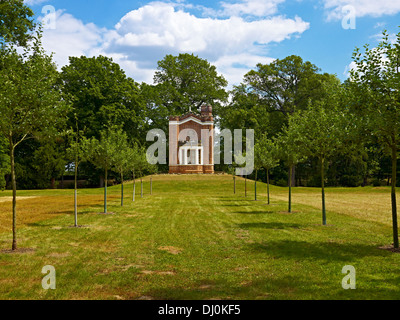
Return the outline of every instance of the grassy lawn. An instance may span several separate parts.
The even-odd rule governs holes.
[[[238,179],[237,194],[233,195],[232,176],[168,176],[153,176],[153,195],[149,196],[149,178],[145,179],[145,197],[140,199],[140,186],[137,186],[136,202],[131,202],[132,184],[125,185],[125,207],[120,207],[119,186],[109,188],[109,210],[115,214],[101,215],[103,207],[103,189],[79,190],[79,223],[85,227],[73,229],[73,190],[21,191],[18,204],[19,248],[31,249],[11,254],[4,251],[11,248],[11,212],[10,191],[0,193],[0,251],[0,299],[400,299],[400,254],[378,248],[392,243],[390,192],[389,188],[327,188],[327,210],[328,226],[322,226],[319,189],[307,188],[295,188],[293,195],[293,214],[287,214],[287,188],[271,187],[271,205],[265,205],[266,186],[258,183],[259,201],[254,201],[254,183],[248,182],[248,197],[244,198],[244,180]],[[45,264],[54,266],[57,273],[57,290],[42,290],[42,268]],[[341,284],[344,276],[341,272],[345,265],[353,265],[357,273],[357,290],[344,290]]]

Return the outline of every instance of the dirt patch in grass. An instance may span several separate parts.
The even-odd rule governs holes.
[[[47,255],[48,257],[59,258],[65,258],[70,256],[70,253],[66,253],[68,252],[64,253],[51,253]]]
[[[379,249],[385,250],[395,253],[400,253],[400,248],[394,248],[394,246],[392,245],[389,245],[385,246],[379,247]]]
[[[34,253],[36,250],[32,248],[19,248],[21,249],[11,250],[12,249],[8,250],[9,249],[4,250],[0,250],[0,254],[26,254],[24,253],[30,254]]]
[[[168,252],[174,255],[176,255],[180,254],[183,250],[183,249],[171,246],[163,246],[158,248],[159,250]]]
[[[176,272],[172,271],[156,271],[144,270],[140,272],[145,275],[154,275],[152,274],[161,275],[176,275]]]

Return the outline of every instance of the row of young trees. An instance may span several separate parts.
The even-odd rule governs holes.
[[[124,206],[124,183],[126,174],[131,173],[134,182],[133,201],[135,201],[135,196],[136,178],[138,175],[142,179],[144,170],[151,172],[155,172],[156,168],[148,163],[145,148],[141,147],[136,144],[130,145],[126,134],[121,128],[113,127],[101,132],[99,141],[94,136],[90,139],[84,137],[80,131],[72,132],[73,139],[70,144],[70,147],[65,151],[70,158],[74,158],[74,173],[75,171],[74,185],[75,199],[74,204],[75,227],[78,226],[77,197],[78,183],[78,169],[80,164],[85,161],[91,162],[98,168],[104,171],[104,214],[108,214],[107,207],[107,192],[109,171],[111,170],[120,174],[121,188],[121,206]]]
[[[364,165],[363,176],[382,165],[388,156],[391,160],[392,203],[394,244],[398,246],[396,201],[395,192],[397,168],[399,113],[399,74],[400,38],[393,44],[386,33],[381,44],[376,48],[365,47],[365,53],[356,50],[353,58],[357,66],[349,80],[342,84],[334,75],[324,74],[313,64],[297,56],[290,56],[265,65],[260,64],[246,75],[242,84],[234,88],[230,94],[232,99],[228,101],[227,82],[210,63],[191,54],[169,55],[159,62],[153,85],[135,83],[112,59],[105,57],[71,57],[68,65],[58,72],[51,55],[45,53],[40,43],[41,34],[40,27],[36,32],[32,11],[19,0],[0,1],[0,14],[2,21],[0,29],[0,174],[6,173],[6,180],[13,190],[13,228],[15,237],[17,176],[20,188],[46,187],[40,181],[54,180],[64,174],[66,165],[73,169],[77,188],[78,171],[89,180],[105,180],[105,194],[110,170],[122,184],[126,166],[140,170],[143,161],[146,133],[153,128],[168,130],[168,115],[180,115],[205,103],[213,105],[218,127],[230,129],[253,128],[256,133],[256,175],[261,167],[266,169],[268,182],[270,173],[284,177],[283,168],[288,167],[289,207],[291,211],[291,189],[300,173],[307,171],[307,182],[318,176],[323,191],[326,184],[347,174],[343,161]],[[322,220],[326,223],[325,209]]]
[[[256,94],[259,99],[266,99],[273,109],[281,111],[287,118],[287,122],[281,131],[273,138],[265,134],[260,137],[255,147],[255,169],[265,168],[267,172],[278,165],[278,161],[283,161],[289,169],[288,177],[293,177],[293,167],[310,158],[317,159],[320,175],[322,194],[322,215],[323,225],[327,223],[325,200],[325,191],[326,171],[333,159],[338,156],[356,156],[363,153],[369,148],[386,154],[391,158],[392,166],[391,194],[393,232],[393,246],[399,248],[398,233],[396,191],[397,166],[399,149],[400,107],[400,32],[396,38],[397,42],[390,41],[388,33],[384,31],[382,40],[377,48],[371,49],[366,45],[364,54],[357,48],[353,56],[356,66],[350,73],[350,78],[343,84],[333,77],[327,77],[319,82],[319,93],[317,97],[306,96],[296,103],[297,95],[284,100],[289,96],[282,94],[287,92],[288,82],[300,88],[301,79],[288,78],[288,74],[274,73],[273,68],[261,77],[265,66],[259,66],[259,72],[252,71],[245,78],[249,79],[247,90],[249,95]],[[291,210],[291,195],[292,179],[289,179],[289,213]],[[261,79],[268,79],[261,83]]]

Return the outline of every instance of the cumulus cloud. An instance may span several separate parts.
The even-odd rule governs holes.
[[[61,67],[69,63],[69,56],[92,55],[103,41],[103,35],[106,31],[106,29],[101,29],[92,23],[86,24],[67,13],[62,10],[56,11],[55,29],[45,29],[44,31],[42,40],[44,48],[50,53],[54,53],[57,64]],[[49,18],[46,16],[38,18],[46,22]]]
[[[222,10],[218,12],[219,15],[224,16],[235,16],[250,15],[260,17],[272,15],[277,13],[279,4],[285,2],[285,0],[245,0],[237,3],[233,3],[221,2]]]
[[[239,83],[242,79],[243,75],[260,62],[273,61],[267,57],[269,44],[280,42],[303,33],[309,28],[309,24],[298,17],[292,19],[281,16],[273,16],[266,18],[254,19],[249,21],[239,15],[245,12],[244,7],[223,3],[222,9],[231,11],[231,16],[227,18],[207,17],[198,17],[191,13],[187,12],[182,4],[157,2],[152,2],[128,13],[110,30],[100,29],[96,25],[83,23],[66,12],[57,11],[57,30],[45,30],[44,43],[47,49],[55,52],[55,58],[60,65],[67,64],[68,56],[91,55],[103,54],[111,57],[124,68],[128,75],[139,81],[152,82],[152,78],[158,62],[167,54],[193,53],[215,65],[220,73],[224,74],[231,85]],[[269,3],[270,7],[262,7],[265,13],[272,13],[276,10],[273,6],[284,0],[259,1],[255,0],[247,0],[236,4],[248,2],[261,4],[262,2]]]
[[[359,17],[371,16],[372,17],[380,17],[386,15],[392,15],[397,14],[400,10],[400,1],[396,0],[382,0],[378,1],[374,0],[324,0],[324,7],[327,12],[327,16],[328,20],[335,20],[342,19],[344,15],[342,8],[348,5],[354,7],[356,16]]]

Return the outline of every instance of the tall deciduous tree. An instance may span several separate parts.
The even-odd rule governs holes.
[[[177,56],[167,55],[164,59],[158,62],[158,68],[154,77],[154,81],[157,86],[157,91],[161,101],[162,106],[168,110],[171,115],[180,115],[189,112],[190,108],[194,112],[204,104],[210,104],[217,110],[221,101],[226,101],[228,95],[225,90],[227,83],[223,76],[217,74],[216,67],[211,65],[208,61],[200,58],[192,54],[180,54]]]
[[[278,59],[269,64],[258,64],[256,70],[252,70],[245,75],[245,84],[249,86],[254,93],[258,95],[261,102],[271,111],[277,111],[283,113],[286,117],[301,109],[307,109],[309,99],[318,99],[321,95],[321,85],[325,78],[330,76],[318,74],[319,69],[313,64],[307,61],[303,61],[301,57],[293,55],[282,59]]]
[[[39,33],[32,47],[19,54],[14,46],[1,46],[0,51],[0,134],[7,139],[9,146],[11,170],[11,176],[13,191],[13,238],[12,249],[17,250],[16,219],[16,192],[17,188],[15,170],[15,148],[25,140],[43,134],[49,135],[55,129],[56,123],[63,120],[67,108],[56,85],[58,74],[55,65],[52,61],[52,57],[45,54],[41,46]]]
[[[102,56],[94,57],[90,58],[83,56],[81,57],[71,57],[69,65],[63,67],[61,77],[63,85],[63,90],[72,102],[73,109],[69,116],[69,123],[72,128],[75,124],[75,113],[80,121],[80,126],[86,128],[85,135],[89,138],[93,137],[100,138],[100,133],[105,127],[118,126],[122,126],[131,139],[140,138],[144,136],[147,131],[145,124],[146,110],[140,95],[139,85],[132,79],[126,76],[125,72],[110,58]]]
[[[284,117],[281,129],[288,124],[288,117],[299,110],[306,109],[310,100],[314,101],[319,99],[325,94],[321,88],[321,84],[330,76],[327,74],[318,74],[319,70],[315,65],[308,61],[304,61],[301,57],[293,55],[282,59],[278,59],[269,64],[258,64],[256,70],[252,70],[246,74],[244,80],[246,85],[259,97],[260,105],[263,105],[269,112],[273,113],[277,112],[282,114]],[[293,166],[291,175],[293,185],[295,181],[294,167]]]
[[[398,33],[393,44],[388,34],[385,30],[381,43],[376,48],[370,49],[368,45],[364,46],[365,52],[361,53],[360,49],[356,48],[353,57],[355,63],[355,67],[350,73],[350,83],[357,97],[357,110],[361,113],[365,120],[365,125],[369,127],[385,152],[391,157],[392,165],[392,184],[391,193],[392,215],[393,239],[394,247],[399,248],[396,194],[396,185],[398,153],[400,144],[400,72],[400,33]]]

